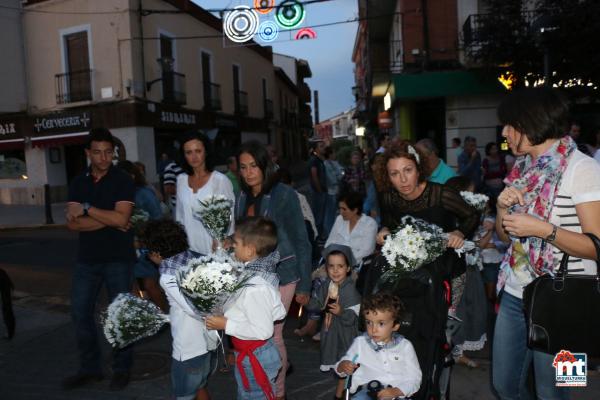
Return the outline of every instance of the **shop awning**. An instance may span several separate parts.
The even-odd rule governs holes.
[[[392,76],[394,88],[394,99],[407,100],[425,98],[472,95],[500,93],[507,91],[492,72],[484,71],[443,71],[441,72],[427,72],[415,74],[395,74]]]
[[[76,133],[60,134],[56,135],[33,137],[31,139],[31,143],[33,147],[47,147],[64,145],[73,144],[80,144],[85,143],[88,132],[78,132]]]
[[[24,148],[24,139],[22,138],[15,138],[17,139],[12,139],[0,140],[0,150],[19,150]]]

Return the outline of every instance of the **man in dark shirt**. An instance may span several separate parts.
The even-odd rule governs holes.
[[[309,170],[309,176],[311,191],[311,205],[316,225],[320,236],[320,239],[325,240],[324,236],[324,212],[327,195],[326,176],[324,162],[324,153],[325,145],[323,141],[316,141],[311,144],[312,154],[308,164]]]
[[[121,170],[113,166],[114,143],[112,134],[105,128],[97,128],[90,131],[85,151],[90,164],[88,169],[74,179],[69,188],[69,201],[67,211],[68,228],[79,232],[79,243],[77,260],[73,275],[71,304],[80,358],[80,367],[78,373],[63,380],[63,388],[70,390],[103,379],[101,357],[94,315],[97,298],[103,282],[106,286],[110,302],[120,293],[128,293],[131,289],[133,274],[133,265],[136,259],[133,244],[133,234],[128,225],[134,202],[135,188],[131,177]],[[115,352],[112,368],[113,374],[109,387],[114,390],[121,390],[128,384],[133,350],[129,347]]]
[[[480,187],[482,180],[482,162],[481,157],[477,149],[477,143],[475,137],[467,136],[464,141],[464,149],[458,158],[458,171],[459,175],[469,178],[474,183],[476,188]]]

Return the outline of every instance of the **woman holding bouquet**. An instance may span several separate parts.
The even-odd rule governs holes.
[[[526,322],[522,301],[524,287],[540,275],[556,271],[565,252],[569,255],[568,269],[571,273],[596,274],[594,244],[582,231],[600,236],[600,166],[591,158],[580,152],[571,137],[566,135],[569,112],[568,105],[556,89],[537,88],[511,92],[498,107],[498,118],[504,126],[503,133],[513,154],[518,157],[512,170],[504,181],[506,187],[500,194],[496,205],[497,209],[496,230],[501,240],[509,242],[510,246],[501,264],[497,287],[502,291],[495,329],[493,355],[493,384],[501,399],[530,398],[526,385],[529,368],[533,363],[537,396],[541,399],[563,399],[569,396],[567,388],[555,386],[555,370],[552,365],[554,355],[528,349]]]
[[[238,162],[241,179],[241,190],[235,205],[235,215],[237,219],[249,216],[262,216],[268,218],[274,222],[277,228],[278,243],[277,248],[281,257],[276,269],[280,279],[279,288],[282,302],[288,312],[294,294],[298,303],[304,305],[308,303],[311,286],[311,248],[298,198],[293,188],[277,182],[277,175],[266,148],[260,142],[252,141],[243,144],[238,154]],[[283,399],[285,395],[285,376],[288,365],[287,360],[287,354],[282,334],[284,324],[284,320],[275,324],[274,339],[282,359],[282,368],[278,375],[276,383],[276,399]]]
[[[231,182],[226,175],[214,170],[211,156],[209,139],[201,132],[193,131],[186,134],[181,141],[181,156],[183,173],[177,176],[177,195],[175,219],[184,226],[189,239],[190,249],[202,254],[208,254],[212,252],[215,246],[214,241],[201,220],[194,215],[193,208],[201,201],[213,196],[223,195],[233,203],[235,199]],[[233,231],[232,225],[229,234]]]
[[[382,228],[377,236],[378,243],[383,244],[386,236],[401,227],[401,217],[411,216],[439,226],[448,236],[447,244],[448,250],[434,261],[419,268],[413,272],[409,279],[400,279],[394,282],[379,280],[381,271],[375,268],[369,273],[363,295],[368,294],[374,286],[389,290],[400,296],[412,314],[411,326],[401,332],[409,338],[415,347],[424,376],[432,377],[435,370],[433,379],[424,380],[418,393],[415,398],[424,398],[439,393],[439,373],[442,369],[443,355],[440,350],[445,340],[445,331],[448,307],[446,300],[447,286],[453,274],[464,271],[465,266],[452,249],[462,247],[466,238],[472,235],[478,224],[479,218],[477,211],[466,203],[457,191],[443,185],[426,181],[430,172],[424,155],[413,145],[406,141],[397,141],[377,160],[374,177],[378,188],[382,223]]]

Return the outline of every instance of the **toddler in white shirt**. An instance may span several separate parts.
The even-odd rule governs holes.
[[[397,333],[400,326],[400,320],[403,307],[399,297],[387,293],[377,293],[364,299],[361,308],[366,324],[367,332],[354,340],[351,346],[336,366],[337,373],[341,376],[351,375],[351,385],[349,389],[353,399],[359,400],[376,399],[393,399],[409,397],[419,390],[421,379],[421,372],[416,354],[410,341]]]
[[[245,263],[245,272],[249,278],[247,285],[234,294],[224,305],[224,316],[214,316],[206,318],[206,324],[209,329],[224,329],[226,334],[231,336],[236,361],[235,376],[238,388],[237,400],[275,400],[275,380],[281,365],[280,355],[273,341],[274,322],[283,319],[286,315],[286,310],[281,301],[279,290],[279,278],[275,271],[280,256],[276,250],[277,244],[277,230],[274,222],[262,217],[250,217],[236,223],[233,246],[236,258]]]

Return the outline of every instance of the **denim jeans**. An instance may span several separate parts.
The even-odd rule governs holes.
[[[311,193],[311,206],[315,220],[315,222],[320,238],[324,239],[326,238],[325,234],[324,225],[325,209],[327,197],[327,193],[323,192],[317,192],[313,190]]]
[[[180,361],[175,359],[171,359],[171,381],[173,388],[173,392],[177,400],[194,400],[199,389],[204,388],[207,384],[208,378],[216,365],[217,356],[214,350],[209,352],[184,361]]]
[[[271,383],[273,393],[275,393],[275,380],[282,364],[279,353],[272,338],[267,343],[254,351],[254,354],[264,370]],[[249,390],[245,390],[237,366],[233,369],[238,388],[237,393],[237,400],[264,400],[265,396],[264,392],[255,380],[250,363],[249,356],[242,361],[242,366],[248,379],[249,385]],[[236,360],[238,353],[235,352]]]
[[[133,275],[133,265],[129,263],[117,262],[93,264],[76,263],[72,283],[71,300],[72,316],[76,332],[76,336],[80,359],[80,373],[100,374],[102,372],[100,348],[95,320],[95,311],[98,294],[104,282],[106,286],[110,302],[120,293],[127,293],[131,291]],[[114,351],[113,372],[128,372],[132,362],[132,345],[124,349]]]
[[[530,365],[533,360],[533,364],[536,386],[537,398],[545,400],[556,399],[569,399],[569,391],[563,387],[555,387],[555,371],[552,365],[554,355],[532,350],[527,347],[527,332],[522,300],[505,292],[501,296],[500,309],[496,321],[493,348],[493,360],[492,373],[493,385],[501,400],[526,400],[535,398],[528,391],[526,385]]]

